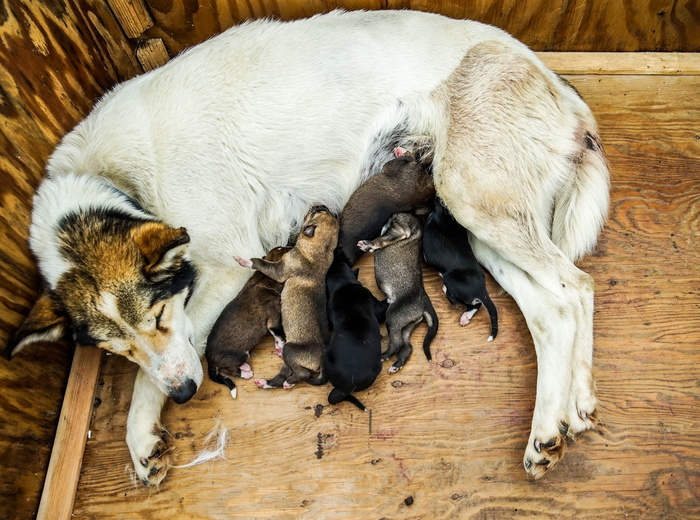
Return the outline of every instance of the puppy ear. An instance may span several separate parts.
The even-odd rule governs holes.
[[[62,338],[66,330],[66,318],[58,313],[56,305],[53,301],[48,291],[43,291],[30,311],[27,317],[20,327],[10,339],[7,345],[5,353],[7,359],[10,359],[26,346],[30,344],[45,342],[52,342],[57,341]]]
[[[309,225],[304,228],[303,233],[305,236],[309,237],[313,237],[315,233],[316,225]]]
[[[190,238],[185,228],[172,228],[160,222],[148,222],[139,226],[132,231],[132,236],[147,263],[143,268],[146,276],[156,281],[166,278],[179,269],[187,258],[188,246]]]

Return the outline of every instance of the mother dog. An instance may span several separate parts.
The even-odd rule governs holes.
[[[260,21],[243,24],[187,51],[161,68],[119,85],[101,99],[89,116],[64,138],[47,163],[47,178],[36,193],[29,239],[47,287],[8,347],[11,355],[33,342],[68,335],[81,344],[93,344],[129,358],[140,365],[128,419],[127,441],[138,476],[146,484],[158,484],[170,464],[160,424],[160,411],[168,395],[179,404],[190,399],[202,381],[201,357],[210,326],[251,274],[235,263],[233,256],[259,257],[273,247],[285,244],[310,206],[321,203],[338,212],[361,182],[379,170],[396,146],[430,146],[437,192],[457,220],[471,231],[474,253],[522,309],[534,340],[538,361],[537,398],[523,465],[528,473],[539,478],[563,456],[565,437],[593,427],[596,407],[592,373],[593,280],[571,263],[593,248],[608,208],[608,172],[592,114],[573,88],[549,70],[527,48],[497,28],[408,10],[369,12],[337,12],[291,23]]]

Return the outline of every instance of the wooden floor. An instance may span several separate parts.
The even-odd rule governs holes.
[[[203,447],[206,433],[219,423],[231,429],[226,458],[189,469],[173,469],[157,491],[134,483],[124,437],[134,366],[116,356],[105,356],[74,509],[74,518],[155,519],[479,519],[541,518],[686,520],[700,517],[700,67],[696,56],[678,57],[556,55],[545,57],[576,86],[596,114],[612,171],[612,212],[595,254],[579,263],[596,280],[595,363],[600,419],[599,427],[570,443],[565,459],[541,481],[528,481],[521,463],[534,403],[537,359],[523,317],[511,298],[491,284],[500,313],[500,333],[494,343],[487,343],[488,319],[482,310],[467,328],[458,327],[459,312],[451,308],[440,292],[437,275],[426,269],[426,286],[442,322],[429,364],[418,349],[401,373],[381,375],[372,389],[359,395],[371,411],[364,414],[348,404],[327,406],[327,389],[300,385],[291,390],[260,390],[249,381],[240,382],[238,400],[232,400],[226,388],[206,380],[195,398],[185,405],[167,404],[163,420],[173,437],[178,463],[186,463]],[[257,376],[271,376],[280,365],[267,339],[250,362]],[[362,260],[361,280],[372,282],[371,257]]]

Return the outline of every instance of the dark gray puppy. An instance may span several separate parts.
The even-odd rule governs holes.
[[[381,172],[369,179],[354,192],[343,209],[340,218],[339,245],[347,258],[349,264],[353,265],[362,253],[356,246],[358,241],[365,238],[378,236],[387,220],[395,213],[410,211],[414,208],[428,204],[435,196],[435,191],[431,176],[424,166],[409,152],[402,148],[395,148],[394,153],[397,158],[386,163]]]
[[[389,336],[388,348],[381,354],[384,361],[395,354],[397,358],[388,373],[393,373],[401,369],[413,350],[409,339],[413,331],[424,318],[429,327],[423,343],[423,349],[427,359],[431,360],[430,345],[437,332],[439,322],[438,317],[423,286],[421,244],[422,224],[418,217],[409,213],[399,213],[392,216],[386,225],[381,236],[372,241],[360,240],[357,245],[362,251],[375,251],[375,275],[378,286],[387,297],[389,304],[386,314],[386,324]]]
[[[257,346],[268,331],[275,337],[275,346],[280,352],[284,341],[281,318],[280,302],[283,285],[260,272],[255,272],[238,294],[224,309],[214,325],[208,337],[205,353],[208,365],[208,376],[215,382],[226,385],[230,389],[232,397],[236,398],[237,390],[232,378],[236,377],[251,378],[253,374],[248,362],[251,350]],[[264,257],[267,261],[278,262],[291,247],[279,247],[272,250]]]

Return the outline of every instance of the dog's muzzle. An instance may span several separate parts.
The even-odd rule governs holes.
[[[190,379],[186,379],[184,382],[180,383],[178,387],[171,386],[168,394],[171,399],[177,404],[181,404],[185,403],[190,400],[197,390],[197,385],[194,380]]]

